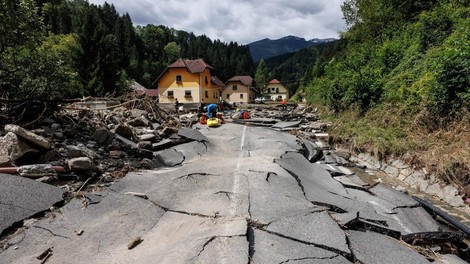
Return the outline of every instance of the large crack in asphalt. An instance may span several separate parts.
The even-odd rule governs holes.
[[[49,229],[41,226],[32,225],[34,226],[31,226],[31,228],[36,228],[44,230],[48,232],[52,235],[56,237],[57,237],[68,239],[72,239],[69,237],[64,236],[57,234],[56,234]]]
[[[212,216],[210,215],[206,215],[198,213],[193,212],[189,212],[177,210],[172,209],[165,207],[161,205],[156,202],[149,199],[148,201],[150,202],[159,208],[165,211],[165,213],[168,212],[170,212],[182,214],[193,216],[197,216],[203,218],[218,218],[219,216],[217,214]]]
[[[303,194],[303,195],[307,201],[308,201],[305,190],[305,187],[303,185],[301,180],[298,175],[297,175],[291,171],[285,168],[283,169],[286,170],[297,182],[299,187],[300,187]]]
[[[217,238],[217,236],[214,236],[210,238],[203,244],[202,248],[197,255],[197,257],[199,257],[205,249],[205,247]]]
[[[249,244],[248,253],[248,264],[252,263],[253,257],[255,253],[255,239],[254,230],[252,226],[248,225],[246,236]]]
[[[197,179],[195,179],[195,176],[219,176],[221,175],[214,174],[203,172],[193,172],[195,173],[191,173],[183,175],[172,180],[177,180],[185,178],[186,179],[190,179],[197,183]]]
[[[258,230],[266,232],[272,235],[273,235],[286,239],[297,242],[302,244],[314,246],[342,256],[352,261],[353,257],[352,250],[351,253],[342,251],[335,248],[324,245],[306,241],[292,237],[272,231],[266,229],[262,227],[258,227],[254,226],[252,227]]]

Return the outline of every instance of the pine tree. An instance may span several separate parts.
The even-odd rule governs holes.
[[[268,70],[265,62],[264,59],[261,59],[256,70],[255,77],[255,79],[256,85],[261,92],[261,93],[265,93],[264,89],[265,89],[267,83],[268,77]]]

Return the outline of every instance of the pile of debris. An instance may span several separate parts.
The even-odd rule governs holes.
[[[26,129],[21,126],[8,123],[0,133],[0,173],[16,174],[56,185],[63,185],[64,181],[71,190],[75,190],[85,182],[101,184],[105,184],[123,176],[129,171],[137,169],[152,169],[161,165],[156,159],[155,153],[163,149],[194,140],[186,137],[185,133],[180,131],[183,126],[174,113],[159,106],[155,101],[144,98],[134,98],[134,99],[108,109],[97,110],[77,108],[73,105],[67,105],[61,110],[49,116],[40,116],[27,124],[32,129]]]

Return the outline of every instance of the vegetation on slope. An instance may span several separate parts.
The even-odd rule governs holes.
[[[301,89],[308,94],[309,102],[321,106],[327,116],[334,119],[337,125],[331,132],[337,142],[347,143],[358,150],[369,151],[380,157],[391,155],[399,156],[417,166],[426,166],[428,170],[438,175],[447,183],[455,183],[469,196],[470,190],[467,186],[470,181],[470,153],[469,149],[470,131],[469,119],[470,101],[470,6],[467,0],[441,0],[398,1],[376,0],[346,0],[342,7],[344,17],[350,29],[342,35],[342,41],[346,42],[344,49],[337,53],[316,75],[313,81]]]

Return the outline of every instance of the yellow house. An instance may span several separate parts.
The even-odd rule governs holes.
[[[234,76],[225,83],[225,87],[222,93],[222,99],[226,100],[230,102],[239,103],[250,103],[254,101],[256,92],[252,85],[253,81],[252,77],[248,76]]]
[[[202,59],[188,60],[180,59],[169,65],[160,75],[155,81],[158,85],[159,103],[166,104],[175,103],[176,99],[180,103],[186,104],[191,103],[217,103],[222,95],[222,90],[225,84],[216,77],[212,75],[214,69]]]
[[[279,101],[283,99],[289,99],[289,92],[287,88],[276,79],[274,79],[270,81],[265,89],[264,93],[271,97],[272,100],[276,100]]]

